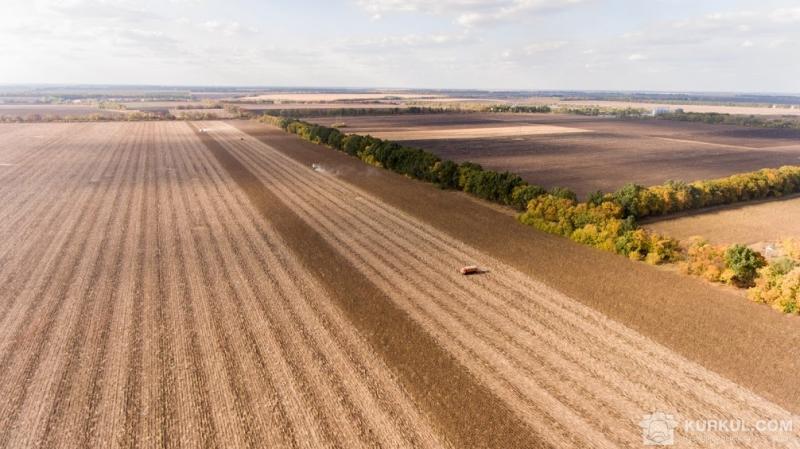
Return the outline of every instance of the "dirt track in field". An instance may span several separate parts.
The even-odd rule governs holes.
[[[774,404],[680,356],[504,264],[323,171],[317,173],[262,142],[222,123],[203,125],[211,135],[311,227],[318,230],[328,245],[332,246],[470,372],[548,443],[558,447],[616,447],[640,444],[642,436],[638,424],[644,414],[656,410],[678,411],[682,419],[700,419],[711,416],[735,416],[750,420],[765,416],[793,419],[791,414]],[[725,434],[680,434],[679,447],[715,447],[724,443]],[[783,435],[750,435],[736,443],[742,447],[767,447],[784,444]],[[458,266],[478,262],[490,270],[487,274],[466,278],[457,274]]]
[[[53,125],[49,144],[23,149],[28,135],[42,131],[41,125],[22,125],[3,134],[0,156],[17,164],[12,171],[0,171],[3,239],[0,243],[0,282],[3,286],[0,304],[0,448],[53,447],[447,447],[383,363],[326,296],[318,281],[303,268],[270,224],[257,213],[242,192],[185,123]]]

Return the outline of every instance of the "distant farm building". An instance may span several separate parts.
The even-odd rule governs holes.
[[[662,107],[652,108],[651,114],[652,116],[656,116],[669,113],[671,112],[669,108]]]

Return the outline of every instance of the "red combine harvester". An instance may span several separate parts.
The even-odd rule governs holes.
[[[460,273],[463,275],[467,275],[476,274],[480,273],[481,271],[479,267],[475,265],[468,265],[470,266],[465,266],[460,269]]]

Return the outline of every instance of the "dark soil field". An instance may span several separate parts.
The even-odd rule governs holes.
[[[552,114],[442,114],[369,117],[341,117],[312,119],[320,124],[346,123],[342,131],[376,135],[380,138],[382,134],[440,131],[436,139],[420,140],[404,140],[405,144],[430,150],[444,158],[479,163],[488,168],[516,172],[530,182],[548,187],[561,186],[571,188],[582,196],[597,190],[613,191],[630,181],[648,186],[671,180],[689,181],[712,178],[768,167],[800,164],[800,131],[750,128],[657,120],[639,121]],[[480,127],[508,127],[512,126],[520,126],[520,130],[503,137],[479,138],[460,138],[459,130]],[[538,133],[525,131],[523,126],[532,124],[556,126],[585,130],[590,132]],[[452,138],[442,139],[440,135],[452,133]]]

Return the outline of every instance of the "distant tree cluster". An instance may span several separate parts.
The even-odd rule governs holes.
[[[800,129],[800,119],[796,118],[773,118],[751,115],[735,115],[724,113],[708,112],[704,113],[676,111],[657,115],[656,118],[660,119],[669,120],[691,122],[699,122],[711,124],[721,124],[763,128],[794,129]]]
[[[192,121],[201,120],[216,120],[220,117],[216,113],[212,112],[201,111],[195,110],[184,110],[171,117],[174,119],[181,120],[188,120]]]
[[[711,282],[717,282],[729,284],[741,287],[751,287],[758,276],[758,270],[768,265],[765,258],[761,254],[750,248],[740,244],[727,246],[711,244],[703,238],[695,237],[689,243],[686,249],[684,259],[679,266],[684,273],[701,277]]]
[[[748,297],[753,301],[769,305],[785,313],[800,314],[800,240],[794,239],[788,239],[781,243],[786,253],[783,257],[772,262],[768,265],[759,269],[755,285],[748,292]]]
[[[677,241],[639,228],[633,219],[624,217],[622,208],[613,201],[593,199],[585,202],[578,202],[573,198],[548,194],[533,198],[528,204],[527,211],[519,216],[520,221],[543,231],[567,237],[574,241],[626,256],[634,260],[643,260],[651,264],[659,264],[676,260],[679,254],[679,246]]]
[[[272,109],[261,112],[263,115],[281,117],[293,118],[316,117],[357,116],[380,115],[421,114],[452,112],[442,108],[411,106],[409,107],[392,107],[370,108],[345,107],[339,108],[292,108]]]
[[[126,110],[127,106],[122,103],[114,101],[101,101],[97,103],[99,109],[118,110]]]
[[[222,103],[216,102],[207,102],[200,104],[184,104],[178,105],[173,109],[182,110],[205,109],[223,109],[224,107]]]
[[[625,215],[640,218],[663,215],[676,212],[773,197],[777,197],[800,192],[800,166],[786,166],[776,169],[763,169],[753,172],[737,174],[727,177],[690,183],[671,181],[661,185],[646,187],[634,184],[628,184],[612,195],[613,200],[622,207]]]
[[[641,118],[649,116],[650,114],[648,110],[640,108],[616,108],[608,107],[586,106],[578,106],[576,107],[559,107],[556,112],[576,115],[591,116],[609,116],[621,118]]]
[[[483,109],[484,112],[520,113],[549,113],[553,111],[549,106],[545,105],[504,105],[495,105],[489,106]]]

